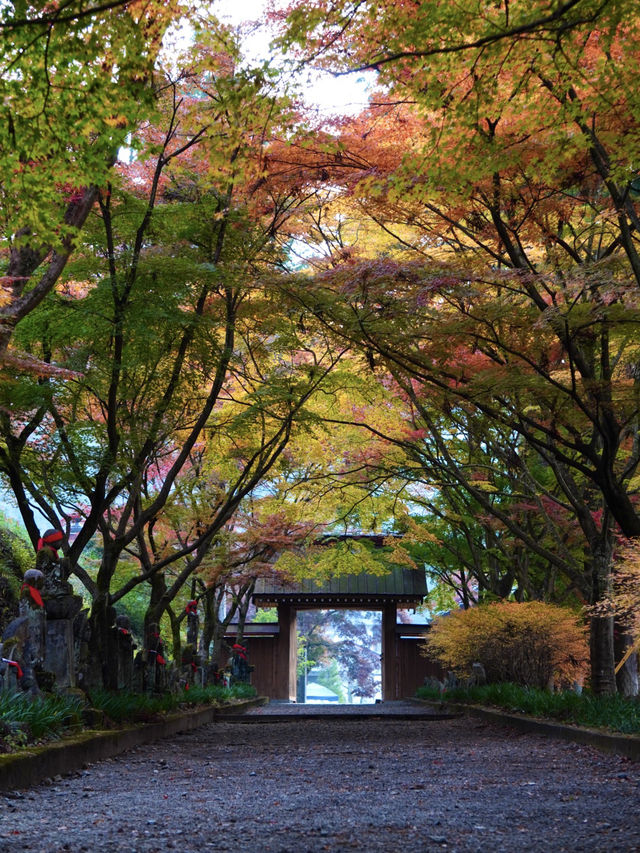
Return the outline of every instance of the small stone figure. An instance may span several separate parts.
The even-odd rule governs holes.
[[[128,616],[124,614],[120,614],[116,616],[117,647],[118,661],[118,689],[131,690],[133,682],[133,652],[136,646],[130,628],[130,621]]]
[[[33,695],[38,695],[39,691],[37,676],[37,672],[42,670],[45,654],[45,618],[44,605],[41,593],[45,579],[43,573],[37,569],[29,569],[24,573],[19,606],[19,616],[8,624],[2,636],[3,645],[2,666],[6,683],[13,683]]]
[[[148,645],[147,652],[149,662],[154,662],[159,665],[166,665],[166,661],[164,658],[164,645],[159,632],[157,625],[152,625],[148,633]]]
[[[191,646],[195,649],[197,646],[199,622],[199,619],[196,600],[190,600],[187,604],[185,608],[187,619],[187,629],[186,636],[187,644]]]
[[[246,647],[237,643],[232,646],[232,656],[230,661],[232,681],[239,682],[249,683],[250,679],[250,673],[254,668],[248,664]]]
[[[203,678],[200,674],[200,661],[193,645],[187,643],[182,650],[181,663],[182,673],[181,680],[187,690]]]
[[[35,696],[40,693],[36,674],[37,670],[42,668],[44,653],[44,613],[42,608],[33,607],[29,609],[10,623],[5,630],[2,637],[2,662],[5,678],[9,685],[13,682],[23,690]]]
[[[116,615],[116,626],[120,635],[123,637],[131,637],[130,622],[129,617],[123,614]]]
[[[46,531],[38,541],[36,556],[36,568],[43,572],[45,578],[44,582],[43,593],[44,598],[57,598],[68,595],[73,595],[73,589],[67,579],[69,574],[67,561],[59,558],[57,549],[64,540],[64,534],[59,530],[50,529]]]
[[[26,608],[43,608],[44,606],[42,595],[45,579],[44,573],[35,567],[34,569],[28,569],[24,574],[21,589],[21,612],[26,612]]]
[[[5,689],[11,690],[16,688],[23,677],[24,674],[19,662],[14,660],[10,657],[4,657],[4,644],[0,642],[0,690]]]
[[[145,652],[146,662],[144,680],[144,689],[149,692],[161,692],[165,689],[166,679],[166,661],[164,657],[164,645],[159,632],[159,626],[156,624],[152,624],[147,627],[146,636]]]
[[[472,674],[471,678],[472,680],[473,686],[479,686],[487,684],[487,678],[485,668],[481,662],[474,662],[472,665]]]

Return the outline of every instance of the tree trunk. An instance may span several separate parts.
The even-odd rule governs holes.
[[[591,688],[596,695],[610,695],[616,693],[615,661],[614,654],[614,622],[613,617],[598,617],[591,617],[590,625]]]
[[[155,572],[149,580],[151,591],[149,602],[144,618],[145,636],[152,625],[159,626],[162,616],[165,611],[165,599],[166,587],[165,576],[163,572]]]
[[[638,656],[634,651],[627,659],[616,675],[616,683],[618,692],[625,697],[633,697],[638,695],[639,689],[638,666]],[[625,631],[623,626],[616,624],[614,634],[614,639],[615,661],[621,661],[632,645],[634,641],[634,637]]]
[[[170,621],[172,640],[172,653],[174,661],[178,666],[182,659],[181,619],[173,612],[172,607],[168,607],[166,611]]]
[[[238,644],[242,644],[244,639],[244,631],[247,615],[253,592],[255,588],[255,580],[242,588],[238,596],[239,600],[237,608],[238,619],[236,641]]]
[[[210,649],[213,636],[213,630],[214,616],[213,612],[214,606],[213,596],[211,595],[209,590],[206,590],[200,599],[203,611],[203,625],[200,637],[199,653],[204,664],[209,664]]]
[[[92,604],[90,617],[89,664],[89,671],[85,676],[88,687],[100,686],[110,690],[118,690],[118,670],[117,633],[115,626],[116,610],[110,603],[110,586],[115,568],[115,562],[112,558],[108,549],[105,549],[96,582],[97,589]]]

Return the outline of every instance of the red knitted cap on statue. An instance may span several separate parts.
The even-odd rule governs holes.
[[[55,551],[56,546],[64,539],[64,535],[61,530],[49,529],[42,536],[38,541],[38,550],[46,546],[52,547]]]

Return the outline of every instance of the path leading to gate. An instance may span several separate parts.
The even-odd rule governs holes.
[[[216,850],[261,853],[405,851],[554,851],[640,851],[640,764],[587,747],[520,732],[470,717],[437,719],[394,703],[354,710],[345,717],[333,709],[319,720],[316,706],[256,709],[243,721],[220,721],[88,767],[75,775],[8,796],[0,795],[0,850],[4,853],[23,851],[125,851],[155,853]]]

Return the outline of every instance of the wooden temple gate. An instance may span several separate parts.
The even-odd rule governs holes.
[[[251,680],[258,693],[280,701],[295,701],[297,680],[297,641],[296,618],[298,610],[321,609],[325,610],[352,609],[366,611],[382,611],[381,659],[382,693],[383,702],[412,696],[427,676],[443,677],[441,667],[420,654],[420,640],[428,630],[428,625],[397,624],[397,609],[412,609],[421,604],[427,592],[424,573],[399,567],[388,575],[376,576],[363,574],[338,577],[320,586],[312,580],[290,585],[259,582],[252,598],[256,607],[277,608],[278,622],[245,625],[244,638],[248,648],[250,662],[255,668]]]

